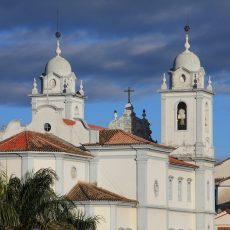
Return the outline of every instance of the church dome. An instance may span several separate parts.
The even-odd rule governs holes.
[[[64,58],[58,55],[57,56],[51,59],[47,64],[45,68],[45,71],[46,75],[53,72],[61,76],[66,76],[70,74],[72,72],[71,69],[70,63]]]
[[[55,73],[61,76],[67,76],[71,74],[71,72],[72,72],[70,63],[64,58],[59,55],[61,55],[60,42],[61,33],[60,32],[56,32],[55,35],[57,39],[56,56],[47,62],[45,69],[46,76],[47,75],[50,73]]]
[[[196,54],[188,50],[185,50],[185,51],[181,53],[175,58],[173,68],[175,70],[181,67],[183,67],[190,71],[197,71],[199,70],[201,66],[200,61]]]
[[[190,46],[189,41],[188,30],[189,32],[189,26],[185,26],[185,30],[187,34],[186,35],[185,43],[184,45],[185,49],[183,52],[176,56],[175,60],[174,61],[173,69],[175,70],[179,68],[183,67],[190,71],[196,71],[200,70],[201,66],[200,61],[197,55],[193,53],[193,52],[189,50]]]

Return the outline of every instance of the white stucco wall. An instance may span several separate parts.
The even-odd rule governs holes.
[[[159,209],[155,209],[150,208],[147,212],[147,229],[150,230],[150,229],[157,230],[167,230],[167,212],[168,211]]]
[[[130,199],[136,199],[136,163],[134,159],[130,158],[120,157],[115,157],[117,158],[107,159],[100,159],[98,163],[98,186],[100,186],[108,190],[124,196]]]
[[[18,177],[21,177],[21,172],[22,174],[21,167],[21,158],[19,157],[4,157],[6,158],[0,157],[0,171],[1,171],[6,174],[8,178],[12,175],[14,175]]]
[[[212,169],[207,168],[205,171],[205,184],[206,182],[205,191],[206,195],[205,196],[205,209],[211,211],[215,210],[214,209],[215,203],[215,192],[214,187],[215,189],[214,180],[213,169],[211,168]],[[209,182],[209,186],[207,185]]]
[[[64,186],[63,190],[64,194],[67,193],[80,181],[88,182],[88,171],[87,173],[88,167],[88,163],[86,162],[82,162],[78,161],[71,159],[73,160],[68,159],[70,160],[65,159],[64,161],[63,159],[63,176],[62,174],[64,181],[63,179]],[[71,173],[71,169],[74,167],[75,167],[77,171],[76,172],[76,177],[72,177]]]
[[[111,222],[110,215],[110,207],[108,206],[95,206],[93,209],[93,214],[96,215],[103,217],[103,222],[102,220],[98,227],[101,230],[108,230],[112,229],[110,227],[110,220]]]
[[[171,166],[170,168],[169,166],[168,177],[171,176],[173,177],[172,182],[172,200],[169,200],[168,203],[170,208],[190,209],[195,209],[195,172],[194,170],[184,169],[182,167],[178,168],[180,167]],[[178,180],[181,176],[182,180],[182,199],[180,202],[178,199]],[[188,184],[187,180],[190,179],[191,179],[191,201],[188,201]],[[167,177],[168,182],[169,184],[169,180]]]
[[[35,172],[42,168],[50,168],[54,170],[56,170],[55,163],[55,159],[53,158],[45,158],[47,159],[41,158],[34,158],[33,163],[33,168]]]
[[[50,105],[47,105],[42,107],[34,114],[33,119],[31,123],[27,125],[27,130],[36,131],[36,132],[45,133],[44,128],[44,124],[48,122],[51,126],[51,130],[48,133],[53,134],[73,144],[74,145],[78,146],[85,143],[90,143],[90,130],[85,128],[81,121],[77,120],[75,124],[76,125],[68,125],[64,123],[63,118],[60,111]]]
[[[173,229],[177,230],[181,229],[186,230],[195,230],[196,228],[196,218],[195,213],[187,213],[172,211],[170,211],[169,214],[169,229]],[[205,228],[204,230],[206,230]]]
[[[155,158],[157,159],[150,159],[148,160],[147,181],[147,204],[150,205],[166,205],[166,201],[167,197],[166,196],[166,192],[167,188],[166,187],[167,169],[168,163],[167,159],[160,159]],[[155,194],[154,189],[154,183],[158,183],[158,194]]]
[[[124,207],[118,207],[117,210],[117,229],[121,228],[121,227],[126,229],[128,228],[134,230],[138,229],[137,228],[137,212],[136,208]]]

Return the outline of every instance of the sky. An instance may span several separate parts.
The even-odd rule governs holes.
[[[147,112],[147,117],[150,121],[153,132],[152,136],[160,142],[160,94],[156,91],[160,89],[162,74],[168,72],[172,67],[174,58],[184,49],[184,24],[190,24],[190,49],[198,55],[206,73],[206,82],[209,75],[211,76],[214,90],[216,94],[214,100],[214,142],[216,158],[221,159],[230,156],[229,132],[230,128],[230,30],[228,24],[230,20],[230,0],[204,0],[200,1],[178,0],[169,1],[163,0],[154,1],[150,0],[50,0],[43,1],[17,0],[8,1],[0,0],[0,125],[3,126],[13,119],[18,119],[27,124],[31,119],[30,99],[27,95],[31,93],[33,78],[39,79],[44,70],[46,64],[55,54],[56,43],[54,35],[57,29],[57,12],[59,8],[59,29],[62,33],[61,42],[62,56],[69,60],[78,80],[82,79],[87,97],[86,106],[86,118],[87,122],[107,127],[109,122],[113,119],[113,110],[117,110],[120,116],[127,101],[127,96],[123,91],[128,87],[133,88],[132,102],[137,115],[141,116],[144,107]]]

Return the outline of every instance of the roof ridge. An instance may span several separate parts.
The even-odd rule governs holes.
[[[87,198],[88,199],[90,200],[90,198],[86,192],[85,191],[83,187],[82,188],[83,183],[79,182],[78,181],[79,188],[81,191]]]
[[[120,198],[128,200],[132,200],[130,199],[129,199],[122,195],[118,194],[114,192],[112,192],[104,188],[103,188],[91,183],[83,182],[86,186],[89,186],[96,190],[98,190],[106,194],[107,195],[111,196],[112,198],[112,196],[120,199]]]
[[[56,147],[55,148],[64,150],[64,148],[60,146],[58,146],[58,145],[53,143],[47,139],[45,139],[39,135],[38,134],[38,138],[44,141],[52,146]],[[48,135],[50,134],[46,134],[44,135]],[[54,136],[54,138],[55,138],[55,137]]]
[[[136,135],[129,132],[127,132],[123,130],[121,130],[121,131],[129,136],[134,139],[138,141],[143,141],[145,143],[151,143],[151,141],[149,141]]]
[[[78,183],[71,189],[67,195],[70,199],[77,201],[95,201],[93,200],[106,201],[104,200],[111,201],[130,202],[134,202],[136,203],[137,201],[115,193],[101,187],[98,187],[96,184],[88,182],[78,181]]]

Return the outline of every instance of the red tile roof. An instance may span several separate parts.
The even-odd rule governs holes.
[[[189,163],[188,163],[182,160],[180,160],[174,157],[170,156],[169,157],[169,163],[173,165],[178,165],[188,167],[194,168],[198,168],[199,167],[193,164]]]
[[[175,148],[163,145],[157,144],[153,142],[142,138],[130,133],[126,132],[122,130],[116,129],[104,129],[99,131],[99,143],[89,144],[85,144],[88,145],[125,145],[136,144],[140,145],[147,144],[152,145],[158,147],[162,147],[170,149],[175,149]]]
[[[76,124],[76,121],[68,119],[63,119],[63,122],[67,125],[72,126]]]
[[[67,125],[72,126],[76,124],[76,121],[74,120],[67,119],[63,119],[63,122]],[[102,130],[107,128],[104,128],[104,127],[92,124],[88,124],[88,127],[91,129]]]
[[[93,129],[102,130],[107,129],[101,126],[99,126],[92,124],[88,124],[89,128]]]
[[[84,182],[78,182],[70,191],[67,195],[68,198],[74,201],[114,201],[138,203],[137,202],[136,200],[129,199],[125,197],[114,193],[100,187],[97,187],[96,185]]]
[[[93,156],[88,152],[83,150],[73,145],[58,137],[51,134],[44,134],[31,131],[24,131],[9,138],[0,142],[0,152],[26,151],[47,152],[62,152],[71,153],[83,156]]]

